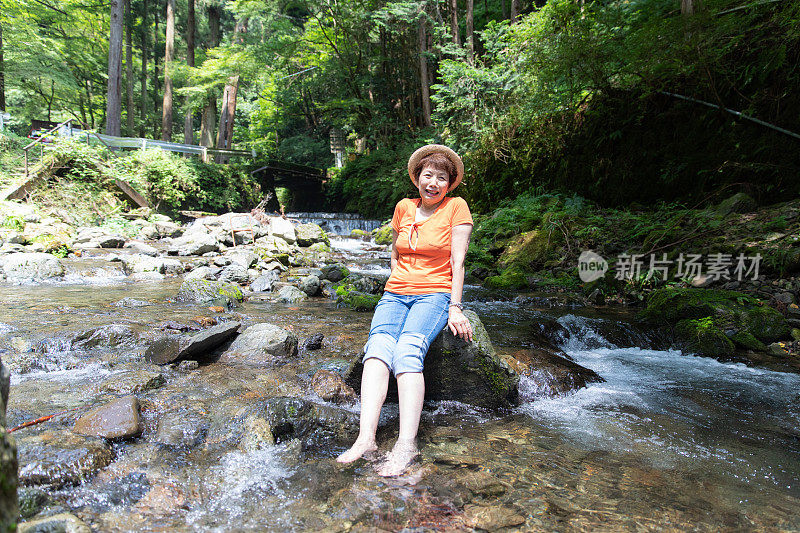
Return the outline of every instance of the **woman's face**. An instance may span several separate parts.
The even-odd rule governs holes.
[[[436,169],[426,165],[421,172],[418,181],[418,187],[420,196],[424,205],[428,207],[436,205],[444,199],[449,187],[449,177],[446,171]]]

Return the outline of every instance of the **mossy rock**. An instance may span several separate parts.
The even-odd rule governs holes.
[[[767,350],[767,346],[753,335],[745,331],[737,331],[729,337],[736,345],[755,351],[766,352]]]
[[[724,217],[732,213],[745,213],[754,211],[757,207],[757,204],[755,200],[747,194],[740,192],[724,200],[716,207],[715,211],[719,216]]]
[[[332,250],[330,245],[323,242],[318,242],[309,246],[308,249],[311,252],[329,252]]]
[[[380,295],[375,295],[353,290],[351,290],[341,297],[340,301],[352,309],[358,311],[373,311],[381,297]]]
[[[44,252],[64,257],[73,250],[70,246],[71,238],[68,234],[47,234],[40,234],[34,237],[30,242],[42,244]]]
[[[355,229],[351,230],[350,235],[352,237],[365,237],[369,236],[369,233],[363,230],[359,229]]]
[[[204,304],[212,304],[229,306],[234,306],[245,299],[240,287],[236,283],[198,279],[191,279],[183,282],[176,296],[176,301],[181,302],[194,302]]]
[[[681,320],[676,324],[675,331],[677,337],[688,344],[688,348],[702,355],[712,357],[721,357],[733,355],[735,351],[734,343],[714,324],[712,319],[708,318],[702,319],[685,319]]]
[[[782,314],[774,308],[764,306],[752,309],[742,316],[743,325],[757,338],[765,342],[773,342],[788,335],[790,331],[789,326]]]
[[[735,291],[695,288],[662,288],[653,292],[648,299],[646,309],[639,314],[641,318],[654,321],[666,321],[672,323],[684,318],[697,319],[714,315],[717,309],[736,311],[754,308],[761,306],[761,302],[751,296]]]
[[[385,245],[392,244],[393,238],[393,232],[392,228],[390,224],[387,224],[375,230],[373,230],[372,235],[375,243],[381,245]]]
[[[527,279],[525,274],[518,270],[513,269],[509,269],[496,276],[489,276],[484,281],[484,286],[491,289],[508,290],[515,290],[524,289],[528,287]]]
[[[519,376],[506,362],[496,354],[488,334],[475,312],[468,310],[464,312],[471,324],[473,331],[473,341],[468,343],[453,335],[446,326],[432,343],[425,358],[424,371],[426,385],[425,398],[431,401],[454,400],[490,409],[510,407],[517,399]],[[345,381],[356,390],[360,390],[361,375],[363,369],[362,352],[353,361],[345,374]],[[396,402],[396,386],[390,383],[388,399]]]
[[[498,260],[497,265],[500,270],[505,270],[511,267],[516,266],[526,270],[531,270],[543,266],[552,248],[552,244],[547,232],[540,230],[531,230],[512,237],[505,244],[505,249]]]
[[[675,332],[679,339],[689,342],[694,348],[704,355],[716,356],[730,352],[734,343],[743,348],[760,351],[766,351],[765,343],[772,342],[789,334],[789,326],[781,313],[752,297],[738,292],[709,289],[681,289],[666,288],[655,291],[650,297],[646,308],[639,317],[654,322],[666,322],[676,324]],[[724,342],[720,336],[726,337]]]
[[[342,304],[352,309],[359,311],[369,311],[373,310],[382,296],[385,283],[385,280],[358,274],[349,274],[348,276],[331,286],[332,295],[336,300],[338,304]],[[339,272],[332,270],[334,274]],[[325,273],[324,267],[322,272]]]

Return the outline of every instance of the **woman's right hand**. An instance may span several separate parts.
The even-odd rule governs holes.
[[[451,306],[449,310],[448,326],[453,334],[454,335],[459,337],[467,342],[471,342],[473,338],[473,333],[471,325],[468,318],[464,314],[459,307]]]

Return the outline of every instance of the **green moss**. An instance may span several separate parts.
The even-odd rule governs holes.
[[[531,230],[512,237],[505,244],[505,248],[497,263],[499,268],[502,270],[515,266],[521,269],[530,270],[533,268],[543,266],[551,250],[554,246],[550,241],[550,236],[543,230]]]
[[[376,244],[385,245],[392,244],[393,240],[393,232],[392,228],[390,224],[387,224],[375,230],[371,233]]]
[[[763,352],[767,350],[767,346],[751,334],[745,331],[739,331],[730,336],[730,338],[736,345],[756,351],[761,351]]]
[[[23,231],[25,227],[25,223],[22,217],[13,215],[8,215],[10,216],[6,216],[2,224],[2,227],[10,229],[17,231]]]
[[[747,310],[761,306],[757,299],[735,291],[709,289],[687,288],[682,289],[669,287],[654,291],[648,299],[646,309],[640,314],[641,318],[652,320],[664,320],[672,322],[685,318],[701,318],[715,314],[716,308],[728,308],[732,310]]]
[[[489,276],[484,281],[484,285],[489,288],[495,289],[508,290],[523,289],[528,287],[526,276],[520,271],[513,269],[509,269],[496,276]]]
[[[366,231],[359,229],[354,229],[350,232],[350,236],[355,237],[365,237],[369,235]]]
[[[505,377],[499,372],[493,370],[491,365],[483,358],[478,358],[479,365],[484,376],[486,377],[490,387],[498,396],[504,397],[507,392],[507,385]]]
[[[678,337],[689,345],[690,349],[697,351],[701,355],[712,357],[716,357],[730,355],[735,351],[735,347],[733,343],[714,323],[710,316],[700,319],[685,319],[678,322],[675,328],[675,332]]]
[[[789,328],[788,324],[780,312],[770,307],[764,306],[752,309],[743,317],[743,325],[757,338],[765,342],[773,342],[789,334]]]
[[[342,299],[342,302],[352,309],[358,311],[373,311],[381,297],[380,295],[374,295],[353,290],[348,292]]]

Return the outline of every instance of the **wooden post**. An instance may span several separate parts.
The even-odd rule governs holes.
[[[236,102],[239,80],[239,76],[237,75],[229,78],[224,91],[222,108],[217,139],[217,149],[226,150],[231,149],[234,120],[235,116]],[[218,155],[216,159],[216,163],[227,163],[228,156]]]

